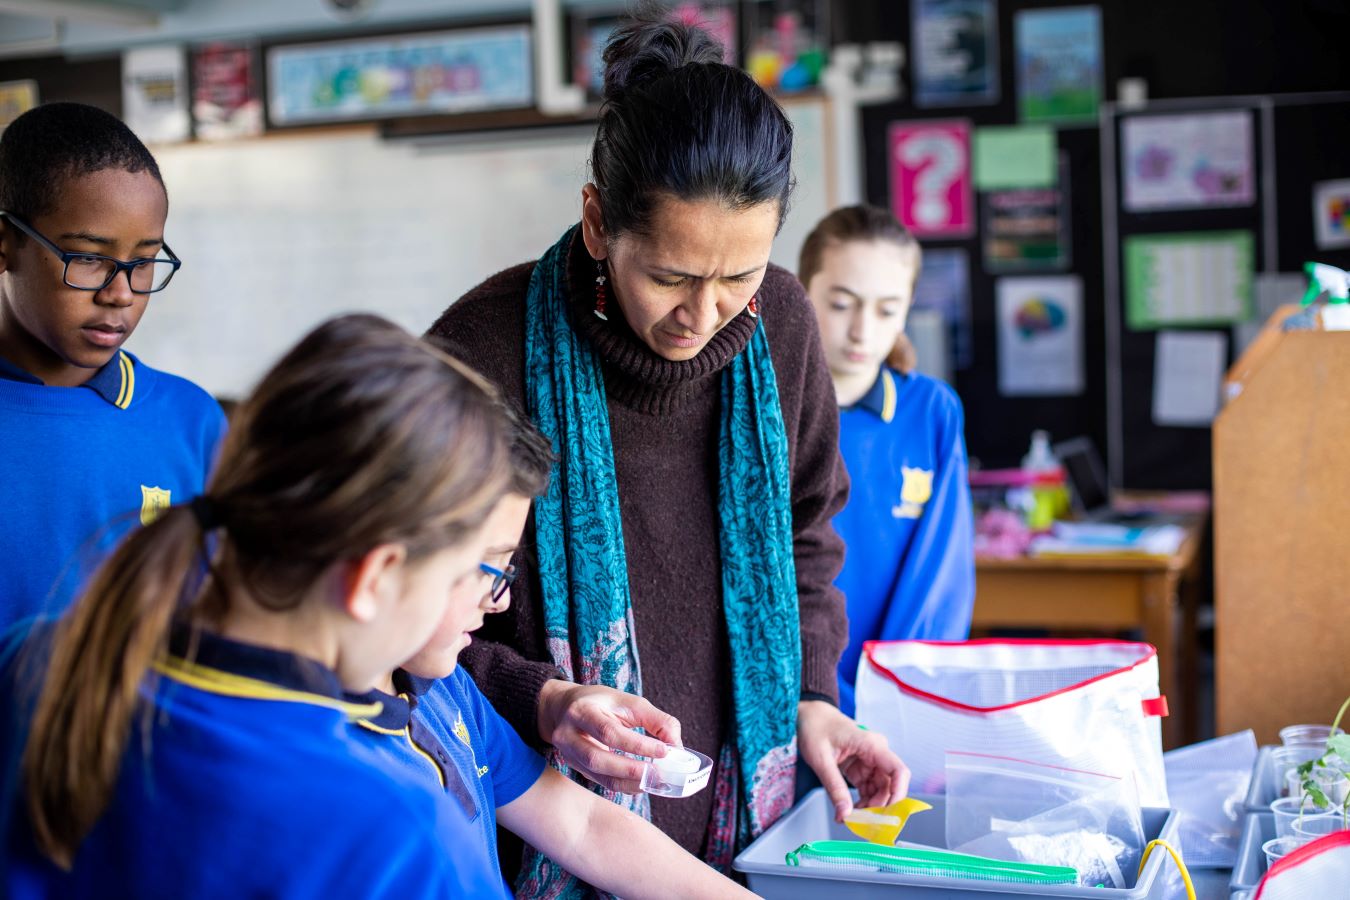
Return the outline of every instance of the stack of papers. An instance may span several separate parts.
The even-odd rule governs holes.
[[[1033,539],[1029,552],[1034,556],[1077,555],[1138,556],[1169,556],[1176,552],[1185,538],[1185,529],[1176,525],[1157,525],[1140,527],[1116,524],[1056,522],[1052,534]]]

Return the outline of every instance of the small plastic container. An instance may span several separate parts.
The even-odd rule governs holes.
[[[1288,726],[1280,730],[1279,736],[1283,745],[1287,747],[1293,746],[1310,747],[1324,749],[1333,731],[1331,726],[1318,724],[1301,724]],[[1335,728],[1335,734],[1344,733],[1343,729]]]
[[[713,764],[710,758],[691,749],[667,745],[668,751],[665,757],[648,761],[641,780],[641,787],[648,794],[672,798],[688,797],[706,787],[709,783]]]
[[[1326,835],[1341,831],[1348,830],[1344,816],[1339,812],[1335,812],[1312,817],[1306,816],[1293,822],[1291,826],[1291,837],[1300,845],[1310,842]]]
[[[1279,859],[1301,846],[1297,839],[1290,837],[1275,838],[1262,844],[1262,850],[1265,854],[1267,871]]]
[[[1331,814],[1331,810],[1315,806],[1311,801],[1304,802],[1304,798],[1291,796],[1278,799],[1270,803],[1270,810],[1274,818],[1276,837],[1292,837],[1294,823],[1304,818],[1316,817]]]

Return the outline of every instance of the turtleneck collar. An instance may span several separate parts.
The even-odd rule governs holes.
[[[568,257],[569,308],[573,328],[596,349],[602,362],[607,392],[616,402],[643,413],[661,415],[677,412],[694,397],[709,389],[713,377],[747,346],[758,320],[745,313],[736,316],[722,328],[694,358],[684,361],[670,361],[656,354],[632,331],[616,304],[607,321],[594,316],[596,263],[587,250],[577,227]]]

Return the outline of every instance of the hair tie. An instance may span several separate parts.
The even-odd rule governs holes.
[[[217,503],[204,494],[197,496],[190,501],[188,505],[202,532],[209,532],[223,525]]]

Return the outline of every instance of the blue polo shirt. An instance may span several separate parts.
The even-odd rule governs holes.
[[[146,522],[170,504],[186,502],[202,491],[226,426],[219,404],[202,389],[184,379],[153,369],[121,350],[82,387],[52,387],[0,358],[0,507],[0,556],[5,573],[0,582],[0,630],[21,619],[63,611],[119,538],[139,522]]]
[[[494,864],[497,860],[496,809],[517,799],[536,783],[546,766],[544,758],[524,744],[513,728],[495,711],[463,667],[458,667],[449,677],[437,680],[421,679],[400,670],[394,676],[397,697],[376,691],[359,697],[362,702],[380,704],[380,714],[355,720],[354,737],[381,757],[392,770],[402,771],[453,796],[473,823],[482,846],[487,849]]]
[[[398,898],[503,897],[501,881],[460,808],[448,797],[389,767],[351,737],[350,720],[377,715],[379,708],[347,702],[333,672],[311,660],[202,633],[191,661],[185,656],[191,637],[177,634],[172,654],[142,694],[155,705],[146,734],[136,719],[112,802],[78,849],[71,873],[60,871],[35,852],[22,804],[15,801],[6,883],[11,897],[204,898],[271,897],[302,898],[367,897]],[[0,662],[5,676],[1,700],[12,720],[17,685],[24,681],[12,649]],[[12,729],[2,739],[15,741]]]
[[[964,418],[960,400],[947,384],[919,373],[906,376],[884,366],[872,388],[857,404],[840,410],[840,449],[852,483],[849,501],[832,522],[846,545],[845,564],[835,583],[846,597],[850,639],[838,667],[841,711],[854,715],[854,686],[863,643],[869,640],[929,639],[958,641],[968,637],[974,598],[973,521],[963,434]]]

